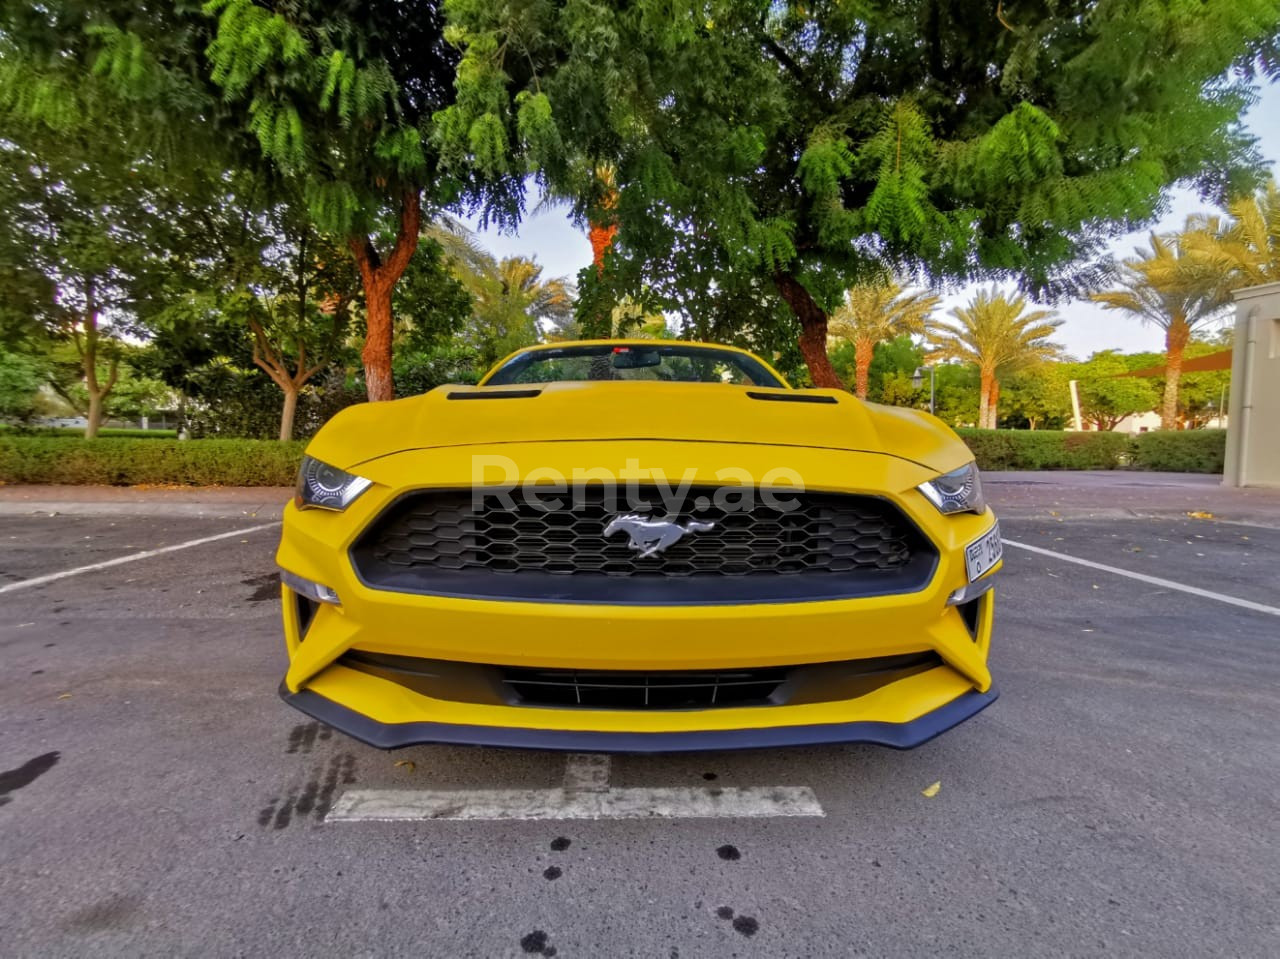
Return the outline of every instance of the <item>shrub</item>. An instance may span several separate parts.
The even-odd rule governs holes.
[[[1225,447],[1225,430],[1157,431],[1134,435],[1107,431],[1087,432],[962,429],[957,432],[973,452],[980,468],[984,470],[1072,470],[1125,468],[1185,472],[1222,473]]]
[[[0,431],[0,482],[37,484],[291,486],[305,442],[280,443],[276,441],[217,439],[179,441],[170,439],[100,438],[92,441],[62,436],[32,436]],[[1116,469],[1127,465],[1136,469],[1214,473],[1223,470],[1225,431],[1150,432],[1133,437],[1119,433],[965,429],[959,431],[983,470]]]
[[[33,427],[0,425],[0,434],[9,433],[15,435],[60,438],[84,438],[84,431],[83,427]],[[140,439],[175,439],[177,435],[176,429],[147,429],[102,427],[98,433],[99,437],[131,438]]]
[[[1129,440],[1125,434],[1110,432],[1087,432],[961,429],[957,432],[973,452],[980,468],[984,470],[1058,470],[1115,469],[1125,464]]]
[[[1137,469],[1163,471],[1213,473],[1221,473],[1224,467],[1226,430],[1155,431],[1136,435],[1131,441],[1132,466]]]
[[[129,485],[152,484],[258,486],[292,486],[304,443],[248,440],[147,440],[120,438],[81,439],[19,436],[0,433],[0,483]]]

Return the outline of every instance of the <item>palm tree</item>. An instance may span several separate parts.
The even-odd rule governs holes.
[[[1194,330],[1213,321],[1225,302],[1226,296],[1219,272],[1209,267],[1206,259],[1196,254],[1187,254],[1178,237],[1161,237],[1152,232],[1150,249],[1138,248],[1136,256],[1121,261],[1118,289],[1092,294],[1091,298],[1106,308],[1126,312],[1165,331],[1166,371],[1161,413],[1161,429],[1177,429],[1177,401],[1184,352]]]
[[[509,352],[537,341],[545,327],[563,326],[573,317],[574,287],[563,277],[542,279],[543,268],[532,259],[520,256],[497,259],[477,242],[473,234],[456,221],[444,221],[428,228],[427,235],[442,247],[453,274],[473,298],[472,317],[466,334],[485,362],[493,362]]]
[[[933,358],[956,359],[977,365],[980,375],[979,428],[996,428],[1000,378],[1032,362],[1061,357],[1062,347],[1048,339],[1061,324],[1048,309],[1026,312],[1027,302],[1021,295],[1011,299],[993,288],[989,291],[979,291],[968,306],[954,308],[950,313],[956,323],[937,322],[927,324],[927,332],[933,348]]]
[[[1213,215],[1197,215],[1189,217],[1181,241],[1182,248],[1190,255],[1203,262],[1211,272],[1220,276],[1226,289],[1234,289],[1280,281],[1280,187],[1272,179],[1259,193],[1233,201],[1228,208],[1230,219],[1225,222]]]
[[[829,319],[828,336],[853,343],[855,353],[855,392],[859,398],[866,399],[868,391],[868,373],[876,344],[904,334],[923,334],[930,314],[938,302],[938,297],[922,292],[908,293],[895,281],[887,279],[857,285],[847,291],[844,301]]]

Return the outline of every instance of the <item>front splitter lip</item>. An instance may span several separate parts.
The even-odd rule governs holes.
[[[427,722],[383,724],[306,688],[292,694],[282,682],[279,691],[282,699],[294,708],[368,745],[387,750],[423,744],[448,744],[581,752],[631,753],[664,753],[730,750],[844,743],[868,743],[904,750],[919,746],[976,714],[995,701],[999,694],[994,686],[986,692],[970,691],[933,711],[903,724],[871,721],[736,729],[650,733],[540,729]]]

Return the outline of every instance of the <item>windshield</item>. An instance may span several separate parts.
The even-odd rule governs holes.
[[[758,360],[750,355],[729,350],[672,342],[621,345],[599,344],[532,350],[513,357],[495,371],[484,385],[504,385],[607,380],[622,380],[707,383],[785,388],[784,384]]]

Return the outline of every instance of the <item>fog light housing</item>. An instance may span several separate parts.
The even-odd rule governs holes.
[[[280,570],[281,582],[298,594],[316,602],[332,605],[342,605],[336,591],[326,585],[303,578],[286,570]]]
[[[953,591],[948,598],[946,605],[951,606],[962,605],[976,599],[991,590],[994,584],[994,576],[989,576],[968,584]]]

